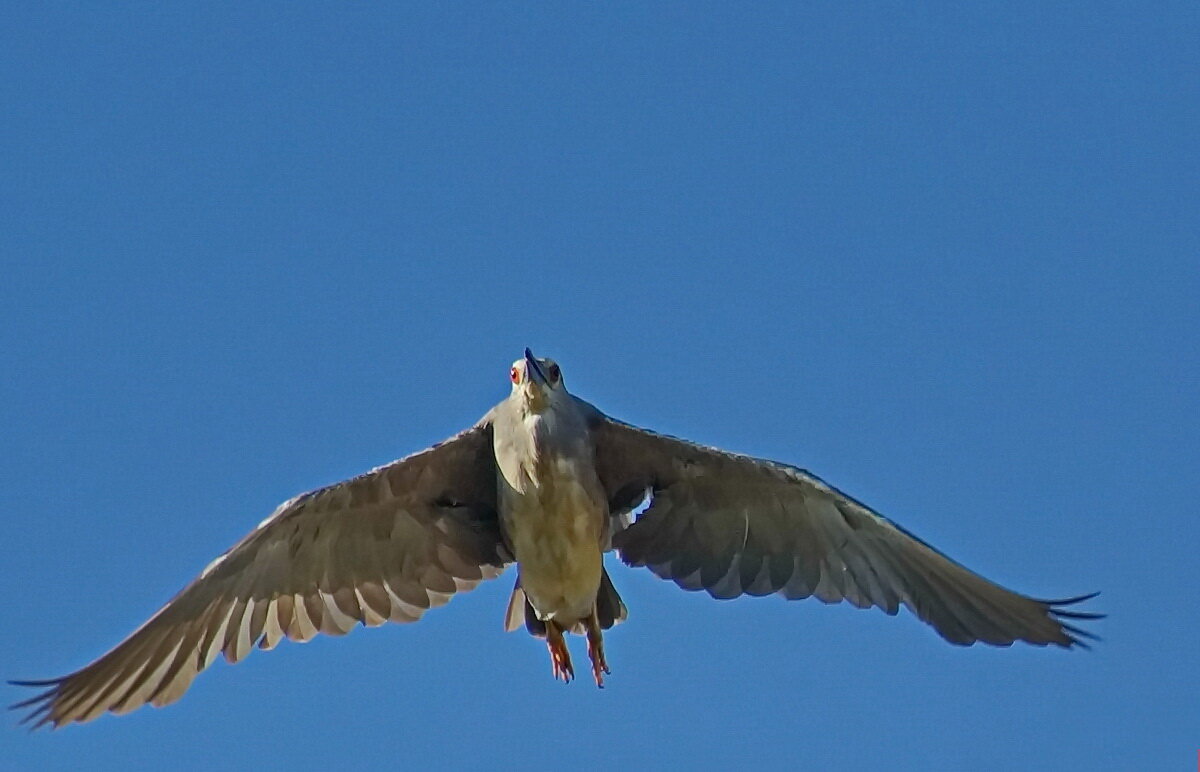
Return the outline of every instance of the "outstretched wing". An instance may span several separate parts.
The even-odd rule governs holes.
[[[1021,640],[1037,645],[1086,645],[1079,639],[1096,637],[1062,620],[1091,620],[1101,615],[1071,611],[1063,608],[1092,596],[1053,601],[1032,599],[999,586],[966,569],[884,517],[799,468],[700,446],[611,420],[597,411],[592,422],[597,468],[614,512],[627,511],[650,490],[652,503],[631,526],[613,536],[613,545],[627,564],[646,568],[688,590],[705,590],[715,598],[779,593],[791,600],[815,596],[828,604],[845,600],[859,607],[877,606],[892,615],[905,606],[952,644],[968,645],[978,641],[1003,646]]]
[[[15,682],[48,689],[13,708],[33,708],[25,720],[38,725],[89,721],[106,711],[123,714],[147,703],[162,706],[179,699],[197,675],[221,653],[233,664],[255,647],[271,649],[285,637],[305,642],[320,632],[340,636],[359,623],[369,626],[417,620],[428,608],[445,603],[454,593],[500,573],[508,560],[501,543],[496,512],[496,488],[490,421],[486,420],[443,443],[354,478],[298,496],[280,506],[267,520],[214,562],[140,628],[108,653],[73,674],[47,681]]]

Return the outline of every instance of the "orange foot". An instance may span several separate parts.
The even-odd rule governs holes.
[[[588,654],[592,664],[592,673],[597,686],[603,688],[603,675],[610,673],[605,657],[603,644],[602,631],[594,613],[587,621]]]
[[[557,679],[561,679],[564,683],[568,683],[575,677],[569,651],[565,643],[562,630],[558,625],[550,620],[546,620],[547,646],[551,659],[553,675]]]

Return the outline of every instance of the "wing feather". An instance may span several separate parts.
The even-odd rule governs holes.
[[[1007,590],[964,568],[895,524],[807,472],[792,466],[709,448],[614,421],[583,401],[579,403],[589,415],[598,473],[612,503],[626,499],[630,490],[651,490],[651,505],[630,525],[611,540],[626,564],[649,567],[659,576],[690,590],[704,590],[716,598],[779,593],[790,600],[814,596],[827,603],[846,601],[858,607],[877,607],[891,615],[903,605],[950,642],[967,646],[978,641],[1006,647],[1019,639],[1035,645],[1080,646],[1092,635],[1061,620],[1102,616],[1063,608],[1084,598],[1045,602]]]
[[[106,711],[127,712],[148,703],[162,706],[180,698],[197,674],[221,654],[231,663],[239,662],[255,648],[272,649],[284,638],[304,642],[318,634],[343,635],[358,625],[416,621],[428,608],[445,603],[453,594],[499,574],[507,563],[499,532],[490,419],[441,444],[355,478],[296,497],[282,505],[245,538],[219,558],[135,632],[102,657],[70,675],[46,681],[16,683],[46,688],[39,694],[15,706],[32,709],[26,719],[35,727],[91,720]]]

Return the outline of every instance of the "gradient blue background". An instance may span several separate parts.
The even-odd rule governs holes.
[[[540,642],[500,631],[511,575],[464,596],[420,622],[294,645],[205,672],[179,704],[50,733],[4,728],[0,766],[17,769],[490,767],[836,767],[869,769],[1190,768],[1200,742],[1197,585],[1198,387],[1200,27],[1195,3],[972,4],[971,8],[885,4],[405,4],[143,4],[10,7],[0,37],[0,260],[1,676],[57,676],[104,652],[285,498],[419,449],[466,426],[507,393],[506,369],[526,344],[561,361],[569,387],[611,414],[655,429],[808,467],[987,576],[1031,595],[1060,596],[1102,589],[1096,651],[953,648],[911,617],[771,599],[720,603],[617,565],[614,577],[632,614],[610,637],[610,688],[554,683]],[[5,703],[28,695],[4,686]]]

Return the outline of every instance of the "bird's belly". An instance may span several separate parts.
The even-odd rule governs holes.
[[[530,486],[525,493],[508,490],[504,498],[502,518],[519,567],[521,585],[539,618],[553,619],[567,626],[591,615],[599,586],[602,568],[601,537],[606,514],[577,477],[562,469],[560,474],[542,475],[537,487]]]

